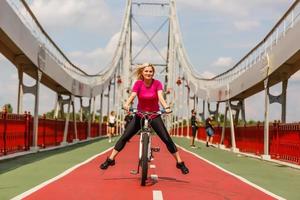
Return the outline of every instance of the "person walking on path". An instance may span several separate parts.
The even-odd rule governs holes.
[[[113,111],[111,111],[109,116],[108,119],[108,131],[109,143],[113,142],[112,141],[112,137],[113,137],[115,133],[116,123],[116,119],[115,112]]]
[[[192,109],[191,114],[192,114],[191,119],[192,134],[190,146],[192,147],[190,148],[194,148],[196,147],[194,143],[195,142],[195,138],[197,134],[199,126],[198,128],[198,122],[196,118],[196,113],[194,109]]]
[[[207,136],[206,139],[206,146],[209,147],[209,142],[212,146],[213,138],[215,131],[211,123],[213,119],[213,116],[210,116],[206,119],[205,124],[205,128]]]

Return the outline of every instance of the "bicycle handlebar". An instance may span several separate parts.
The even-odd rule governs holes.
[[[155,112],[151,111],[138,111],[138,109],[136,108],[133,108],[129,109],[129,112],[133,114],[139,114],[143,116],[143,117],[153,115],[160,115],[165,114],[169,114],[172,112],[166,112],[165,110],[153,111]],[[123,108],[122,108],[122,109],[126,110]]]

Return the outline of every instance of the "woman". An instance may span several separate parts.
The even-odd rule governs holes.
[[[163,90],[162,85],[160,81],[153,78],[155,71],[155,69],[153,65],[146,63],[137,68],[135,73],[138,80],[134,84],[131,95],[123,106],[125,110],[129,111],[130,103],[134,100],[137,95],[138,99],[138,111],[145,111],[154,112],[159,110],[159,102],[168,114],[172,111],[165,101],[163,97]],[[158,135],[162,141],[166,144],[168,150],[174,157],[176,161],[176,167],[181,170],[182,174],[186,174],[190,172],[183,162],[175,145],[167,131],[167,130],[161,118],[161,116],[157,116],[151,120],[150,124],[153,129]],[[119,152],[123,149],[127,141],[137,133],[141,128],[141,118],[136,114],[128,125],[123,134],[116,144],[110,156],[106,160],[105,162],[100,165],[100,168],[104,170],[111,166],[115,165],[115,158]]]
[[[213,116],[212,115],[208,117],[205,122],[205,127],[207,136],[206,139],[206,146],[209,147],[209,143],[212,144],[213,140],[214,132],[215,132],[213,127],[211,123],[213,119]]]
[[[112,136],[114,136],[115,132],[116,123],[116,119],[115,112],[113,111],[111,111],[108,119],[108,131],[109,143],[113,142],[112,141]]]

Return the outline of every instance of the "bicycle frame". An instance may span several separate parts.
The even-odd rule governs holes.
[[[144,125],[141,130],[140,132],[141,136],[140,135],[139,150],[139,160],[141,160],[142,154],[142,145],[143,135],[146,134],[147,134],[149,139],[148,146],[148,154],[147,156],[149,161],[151,158],[151,131],[149,126],[149,122],[147,118],[144,118]]]
[[[148,162],[151,161],[152,156],[152,152],[158,152],[160,148],[151,148],[151,131],[149,123],[150,120],[153,115],[160,115],[164,113],[163,111],[151,112],[140,112],[136,110],[132,112],[135,114],[140,114],[144,120],[144,124],[140,132],[139,149],[139,161],[137,170],[131,173],[135,174],[139,173],[140,166],[142,170],[141,177],[141,185],[144,186],[146,182],[148,170]],[[143,155],[146,154],[148,155]]]

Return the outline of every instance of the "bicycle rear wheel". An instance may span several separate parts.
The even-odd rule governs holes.
[[[143,133],[145,134],[142,134],[142,148],[141,165],[141,172],[142,170],[141,177],[141,185],[144,186],[145,186],[147,178],[148,168],[148,149],[149,141],[149,137],[147,133]]]

